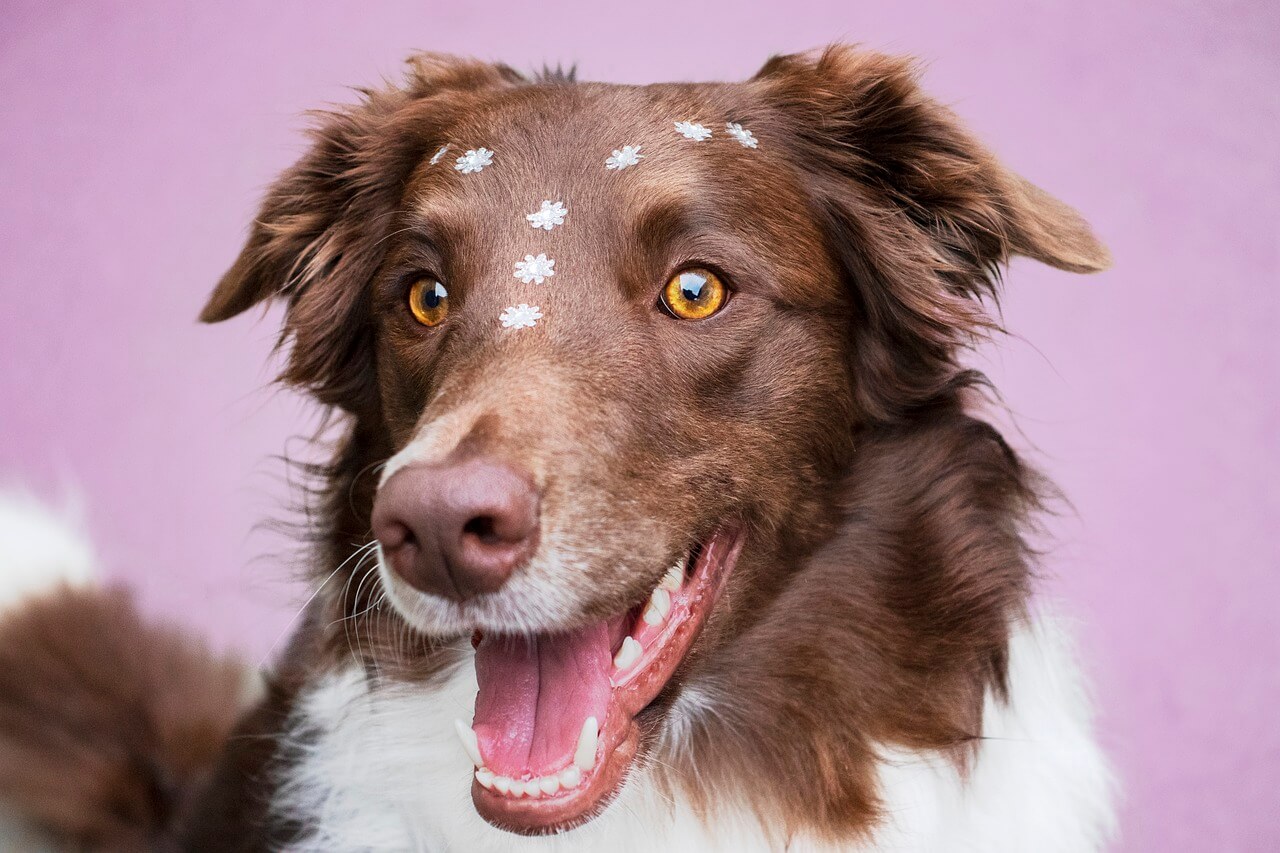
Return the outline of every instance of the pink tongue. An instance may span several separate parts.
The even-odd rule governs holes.
[[[479,687],[473,725],[486,766],[498,774],[519,778],[527,772],[537,776],[563,769],[571,762],[585,719],[592,716],[603,726],[612,687],[609,676],[612,665],[613,634],[618,632],[611,619],[568,634],[546,634],[533,637],[484,637],[476,650],[475,665]]]

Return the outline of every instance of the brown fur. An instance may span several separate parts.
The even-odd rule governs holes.
[[[722,629],[733,651],[700,655],[687,674],[720,710],[700,719],[682,776],[716,781],[686,790],[684,796],[705,796],[711,809],[716,791],[753,779],[745,788],[757,813],[779,814],[785,827],[838,835],[869,829],[876,816],[877,793],[872,776],[876,745],[889,744],[948,753],[963,767],[981,730],[983,700],[987,690],[1004,691],[1005,647],[1010,617],[1020,613],[1030,579],[1018,521],[1038,503],[1033,478],[990,426],[944,405],[913,428],[875,428],[865,433],[839,502],[847,517],[837,533],[801,564],[766,605],[730,600],[722,603],[740,622]]]
[[[772,828],[834,836],[866,832],[877,818],[873,744],[893,744],[950,753],[961,766],[980,731],[983,695],[1004,690],[1007,633],[1029,590],[1029,557],[1022,536],[1040,484],[973,406],[982,378],[959,367],[958,353],[995,326],[981,302],[995,297],[1001,266],[1017,253],[1078,273],[1105,267],[1108,256],[1074,211],[1002,168],[945,109],[920,93],[908,62],[839,45],[822,53],[774,58],[748,83],[622,87],[552,78],[527,82],[507,68],[428,54],[412,60],[405,85],[367,92],[361,104],[321,116],[311,151],[272,187],[243,252],[212,295],[201,319],[219,322],[274,296],[290,306],[280,342],[289,352],[283,379],[343,414],[347,431],[321,481],[316,583],[367,542],[378,466],[426,427],[439,455],[489,454],[530,472],[543,496],[543,548],[590,556],[572,591],[584,602],[579,620],[597,619],[640,601],[674,559],[728,518],[746,525],[748,542],[723,599],[668,690],[641,716],[651,737],[681,683],[694,682],[717,698],[719,714],[700,720],[692,751],[666,771],[665,783],[712,810],[719,790],[740,791]],[[355,657],[378,679],[428,682],[443,660],[436,645],[379,602],[381,585],[370,562],[353,561],[323,587],[262,705],[232,743],[187,838],[202,849],[258,849],[268,844],[262,809],[286,757],[274,740],[295,692],[317,673]],[[676,267],[691,260],[720,269],[736,290],[726,310],[701,324],[680,323],[655,309],[657,290]],[[451,319],[434,331],[417,326],[404,307],[407,282],[426,271],[449,282]],[[476,181],[424,162],[442,144],[498,150],[495,168]],[[566,198],[572,225],[531,239],[520,215],[543,198]],[[559,258],[552,288],[514,284],[510,263],[532,249]],[[501,306],[538,300],[548,318],[533,331],[504,336],[495,321]],[[639,168],[610,174],[601,166],[610,149],[642,138],[646,157]],[[670,133],[671,120],[706,116],[721,138],[692,145]],[[756,151],[726,141],[717,121],[742,121],[762,140]],[[600,165],[581,169],[584,146]]]
[[[178,849],[173,831],[191,807],[192,793],[203,787],[243,706],[253,695],[251,674],[236,660],[216,657],[177,629],[144,623],[124,591],[64,589],[29,603],[0,622],[0,799],[77,849],[107,850]]]

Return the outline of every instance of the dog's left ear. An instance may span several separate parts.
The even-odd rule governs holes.
[[[979,300],[995,296],[1001,268],[1012,255],[1024,255],[1073,273],[1103,270],[1110,264],[1109,254],[1076,211],[1008,170],[966,132],[951,112],[922,93],[910,61],[844,46],[834,46],[818,53],[774,57],[751,81],[768,107],[765,115],[750,118],[759,128],[789,146],[854,292],[864,331],[859,347],[863,379],[859,392],[872,414],[888,417],[926,399],[954,374],[954,352],[974,331],[993,325]]]

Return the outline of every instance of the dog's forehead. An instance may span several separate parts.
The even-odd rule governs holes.
[[[601,84],[544,84],[477,98],[467,118],[444,130],[418,170],[406,198],[410,213],[443,247],[454,282],[469,289],[471,305],[489,313],[520,302],[546,309],[589,284],[596,288],[608,280],[627,293],[627,270],[635,272],[635,294],[678,264],[693,261],[752,264],[762,259],[804,257],[809,266],[823,251],[816,225],[796,214],[809,206],[778,126],[769,124],[767,112],[733,85],[620,86]]]
[[[423,214],[460,221],[482,219],[485,234],[558,225],[546,219],[530,221],[526,217],[547,202],[568,209],[567,221],[632,219],[662,201],[686,200],[692,204],[712,194],[748,200],[754,191],[786,195],[787,175],[778,175],[780,148],[774,139],[774,151],[752,128],[753,107],[730,85],[669,85],[644,87],[600,84],[546,84],[477,96],[469,117],[444,131],[441,143],[418,170],[410,204]]]

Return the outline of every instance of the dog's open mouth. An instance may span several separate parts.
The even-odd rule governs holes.
[[[472,792],[475,807],[487,821],[509,830],[532,835],[562,831],[593,818],[619,790],[640,742],[636,716],[657,697],[680,664],[714,604],[724,580],[735,564],[743,539],[738,531],[723,527],[668,571],[646,601],[621,614],[572,632],[513,637],[477,633],[475,663],[479,689],[472,726],[457,721],[460,738],[476,767]]]

